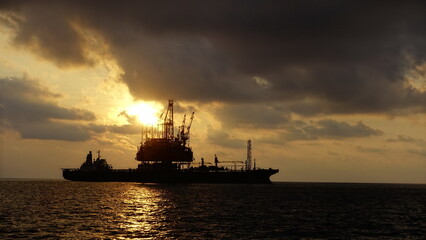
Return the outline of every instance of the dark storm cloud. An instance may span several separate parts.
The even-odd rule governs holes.
[[[19,133],[22,138],[27,139],[57,140],[72,141],[84,141],[90,139],[91,135],[83,125],[64,123],[48,121],[49,122],[36,122],[28,123],[17,126],[13,126]]]
[[[210,142],[219,146],[231,148],[243,148],[245,143],[245,141],[241,139],[233,137],[227,132],[226,131],[209,128],[208,130],[207,139]]]
[[[287,127],[286,126],[286,131],[283,135],[283,138],[288,141],[303,140],[333,139],[348,138],[354,138],[374,136],[382,135],[384,133],[378,129],[374,129],[364,124],[360,121],[352,125],[346,122],[340,122],[335,120],[329,119],[324,119],[317,121],[313,121],[306,123],[302,121],[298,121]]]
[[[229,1],[101,1],[15,1],[2,5],[10,12],[16,12],[25,18],[17,20],[15,43],[22,46],[28,46],[36,53],[62,66],[90,64],[94,61],[86,55],[85,39],[79,35],[76,26],[95,31],[109,44],[111,51],[125,71],[123,78],[133,95],[140,98],[162,100],[170,98],[203,102],[216,101],[239,103],[248,102],[280,102],[289,111],[306,115],[326,113],[364,113],[381,112],[394,113],[416,111],[425,112],[426,94],[410,86],[404,79],[406,73],[425,61],[426,54],[425,3],[420,1]]]
[[[371,153],[382,154],[387,152],[387,150],[386,149],[370,147],[358,146],[355,148],[360,152],[367,153]]]
[[[382,135],[384,133],[380,130],[371,128],[360,121],[355,124],[328,119],[307,122],[299,120],[293,120],[287,109],[276,105],[267,106],[252,104],[250,105],[246,104],[242,105],[229,104],[213,110],[215,116],[223,125],[224,129],[242,128],[265,129],[275,129],[279,136],[269,136],[270,139],[261,140],[266,143],[271,142],[283,143],[287,141],[308,140],[330,139],[349,138],[365,137]]]
[[[345,122],[340,122],[335,120],[329,119],[325,119],[313,122],[312,122],[302,127],[308,134],[317,136],[322,137],[330,138],[359,137],[364,137],[381,135],[384,133],[380,130],[371,128],[367,126],[362,122],[360,121],[353,125]]]
[[[86,131],[92,134],[92,135],[99,134],[107,132],[120,135],[128,135],[141,134],[141,126],[135,123],[128,123],[130,124],[118,125],[107,125],[91,124],[83,126],[81,127]]]
[[[418,155],[422,157],[426,157],[426,148],[422,148],[424,149],[408,149],[407,152],[414,155]]]
[[[11,78],[4,78],[0,80],[0,88],[2,115],[1,116],[4,123],[3,128],[12,129],[16,130],[23,138],[42,139],[52,139],[74,141],[88,140],[90,136],[86,128],[82,125],[66,122],[62,120],[75,121],[91,121],[95,120],[95,115],[89,111],[75,108],[71,109],[62,107],[57,104],[54,100],[60,96],[55,94],[44,88],[36,82],[31,80]]]
[[[26,47],[42,57],[52,60],[56,64],[61,67],[92,64],[94,62],[86,56],[83,46],[85,42],[74,27],[71,25],[71,21],[63,15],[65,8],[58,1],[57,3],[52,2],[52,7],[46,8],[44,4],[31,4],[31,9],[24,9],[23,17],[12,15],[8,18],[3,18],[3,22],[10,27],[15,27],[18,33],[14,39],[14,43],[20,47]],[[19,11],[22,8],[14,9]]]
[[[239,127],[271,128],[275,128],[288,122],[290,117],[289,114],[286,114],[270,106],[256,105],[250,105],[246,104],[242,105],[229,104],[231,105],[226,105],[213,110],[214,115],[222,122],[228,127],[232,128]]]
[[[61,107],[53,100],[61,96],[52,92],[40,85],[35,81],[23,79],[11,78],[2,78],[0,81],[0,89],[2,97],[2,104],[4,108],[6,118],[15,123],[30,121],[35,122],[39,121],[42,122],[50,119],[65,120],[95,120],[95,115],[90,111],[74,108],[73,109]]]
[[[392,138],[386,139],[386,142],[403,142],[414,143],[425,142],[421,139],[417,139],[409,136],[402,135],[399,135],[395,138]]]
[[[399,135],[395,138],[390,138],[386,139],[386,142],[393,143],[408,143],[415,144],[421,146],[425,146],[426,148],[426,141],[422,139],[418,138],[414,138],[409,136],[401,135]]]
[[[174,102],[174,112],[176,113],[187,114],[189,117],[191,113],[194,112],[199,111],[195,108],[197,107],[191,106],[183,106],[178,102]]]
[[[383,131],[369,127],[360,121],[354,124],[330,119],[322,119],[322,120],[306,122],[298,120],[296,121],[289,120],[289,121],[278,126],[272,127],[272,131],[253,138],[254,140],[264,144],[281,145],[293,141],[316,141],[324,139],[334,139],[363,138],[382,135]],[[239,148],[244,147],[244,140],[230,134],[231,131],[226,126],[222,129],[215,129],[209,128],[207,137],[210,142],[221,146],[233,148]],[[360,147],[356,150],[367,152],[378,152],[372,148]],[[258,125],[252,125],[253,129],[258,129]],[[232,128],[236,126],[228,126]]]
[[[93,135],[107,132],[124,135],[135,134],[140,134],[140,127],[136,122],[136,118],[123,113],[129,123],[124,125],[100,125],[92,122],[96,119],[94,113],[86,110],[74,108],[67,108],[59,106],[55,100],[61,96],[53,93],[34,80],[11,78],[4,78],[0,80],[0,94],[1,98],[0,107],[0,120],[4,125],[0,127],[0,131],[4,131],[10,129],[17,131],[22,138],[33,139],[44,139],[74,141],[84,141],[90,139]],[[89,124],[85,124],[84,121],[89,121]]]

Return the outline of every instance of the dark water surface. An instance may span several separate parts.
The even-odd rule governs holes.
[[[426,185],[369,184],[307,183],[275,183],[271,185],[228,185],[198,184],[176,185],[147,185],[136,183],[93,183],[58,181],[0,181],[0,239],[13,239],[17,238],[30,239],[126,239],[130,238],[145,239],[313,239],[426,239]]]

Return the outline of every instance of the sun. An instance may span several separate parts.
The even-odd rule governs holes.
[[[162,107],[157,104],[153,102],[137,102],[132,105],[128,107],[126,111],[129,115],[134,116],[138,117],[137,118],[142,124],[149,125],[157,124],[158,122],[158,115],[160,108]]]

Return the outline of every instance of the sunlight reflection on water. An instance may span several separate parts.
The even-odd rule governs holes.
[[[346,184],[288,183],[268,185],[216,185],[212,184],[162,185],[148,185],[133,183],[93,183],[58,181],[0,181],[0,239],[14,239],[18,238],[31,239],[182,239],[255,239],[263,238],[274,239],[289,238],[293,239],[306,238],[326,239],[353,238],[397,238],[422,239],[426,234],[426,209],[425,205],[426,185]]]
[[[147,237],[146,234],[152,235],[154,233],[159,233],[158,229],[162,228],[166,219],[165,215],[163,213],[168,205],[166,199],[164,199],[163,194],[160,190],[142,185],[130,187],[123,195],[123,202],[125,207],[121,212],[117,212],[117,216],[121,221],[119,228],[128,233],[132,233],[141,237]],[[142,236],[138,235],[142,233]],[[158,237],[162,236],[157,235]]]

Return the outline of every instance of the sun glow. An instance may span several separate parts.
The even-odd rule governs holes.
[[[131,116],[136,116],[139,121],[143,124],[156,124],[158,121],[158,114],[161,107],[160,105],[155,103],[149,102],[138,102],[132,105],[133,106],[128,107],[126,112]]]

